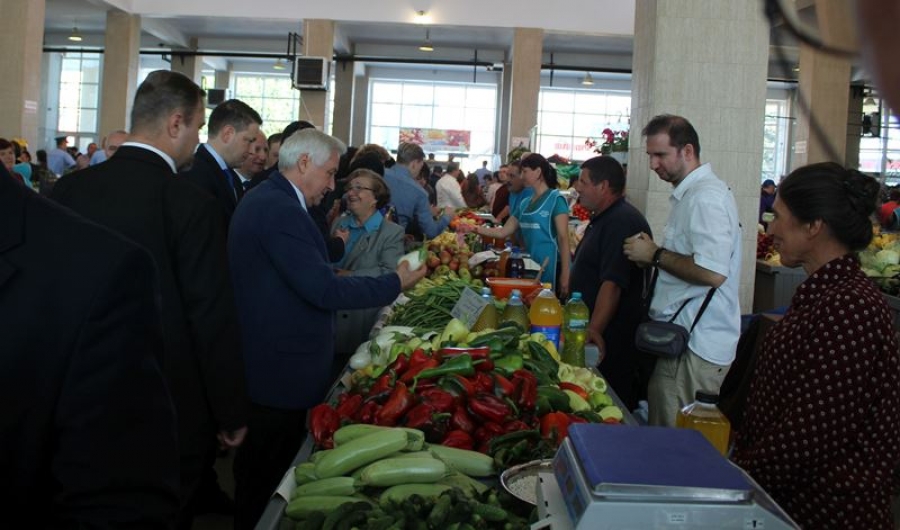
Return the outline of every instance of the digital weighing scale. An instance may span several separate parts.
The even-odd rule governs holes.
[[[532,528],[559,530],[637,530],[660,529],[737,530],[774,530],[799,528],[745,472],[725,458],[696,430],[597,424],[576,424],[571,426],[553,461],[552,472],[539,473],[537,484],[538,513],[541,518]]]

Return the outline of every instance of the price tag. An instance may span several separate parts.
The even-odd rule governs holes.
[[[470,288],[465,288],[462,292],[460,298],[451,311],[452,316],[465,323],[470,330],[489,301],[482,297]]]

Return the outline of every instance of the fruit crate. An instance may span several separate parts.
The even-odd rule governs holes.
[[[772,265],[762,260],[757,260],[753,304],[753,313],[761,313],[790,305],[792,296],[797,287],[806,279],[807,275],[802,268],[792,268]]]

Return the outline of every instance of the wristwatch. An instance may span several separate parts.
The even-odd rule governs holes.
[[[661,256],[664,250],[666,250],[662,247],[659,247],[654,253],[652,258],[651,265],[658,268],[660,263]]]

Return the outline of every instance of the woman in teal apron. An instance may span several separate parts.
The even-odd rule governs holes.
[[[522,176],[526,185],[534,190],[533,196],[519,204],[517,208],[502,227],[496,228],[476,227],[476,233],[489,237],[507,238],[519,228],[530,258],[541,265],[546,257],[548,262],[540,281],[552,283],[561,297],[568,296],[569,273],[571,262],[568,234],[569,211],[565,200],[557,191],[558,183],[556,173],[544,157],[533,152],[521,161]]]

